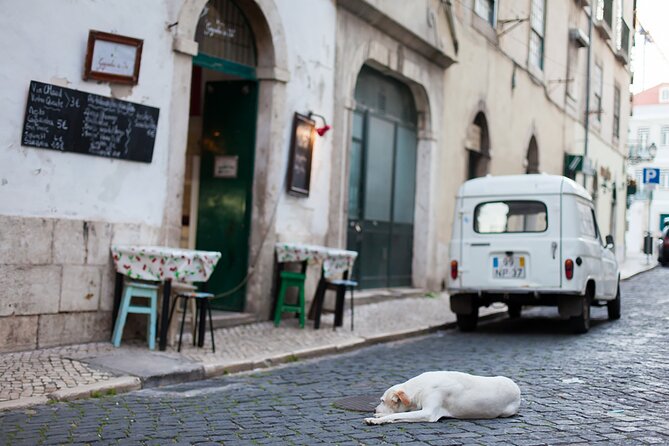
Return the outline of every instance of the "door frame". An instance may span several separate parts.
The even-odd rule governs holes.
[[[257,136],[259,91],[260,86],[256,76],[256,68],[236,63],[228,60],[215,57],[205,54],[199,54],[192,59],[192,65],[215,72],[221,73],[235,77],[235,79],[212,81],[216,82],[229,82],[250,81],[255,84],[256,92],[256,102],[254,106],[255,110],[253,124],[253,139],[251,159],[252,159],[251,176],[246,196],[247,208],[244,217],[247,223],[248,233],[246,247],[246,263],[245,267],[247,274],[240,283],[244,291],[242,301],[242,312],[246,311],[248,290],[247,291],[248,271],[251,261],[251,249],[253,234],[253,211],[254,207],[256,168]],[[191,214],[189,218],[189,245],[195,247],[197,243],[197,231],[200,210],[199,201],[202,171],[201,170],[202,154],[193,157],[193,165],[192,174],[197,176],[192,178],[191,199],[195,198],[197,202],[191,202]],[[201,111],[204,123],[205,99],[201,103]],[[202,81],[202,88],[206,88],[209,81]],[[221,107],[230,107],[226,103]]]
[[[396,189],[396,170],[398,143],[398,130],[400,126],[408,129],[416,133],[414,177],[414,192],[412,230],[412,260],[415,252],[415,231],[416,225],[415,213],[417,200],[418,176],[418,154],[419,142],[417,124],[408,123],[393,116],[384,115],[366,107],[358,106],[352,112],[362,116],[362,129],[361,147],[359,197],[358,208],[359,216],[358,221],[363,222],[364,204],[368,190],[364,187],[368,163],[368,149],[367,138],[369,127],[369,118],[371,117],[391,123],[393,127],[393,139],[391,173],[392,179],[389,211],[390,215],[387,246],[389,251],[386,267],[386,281],[380,288],[392,288],[390,274],[392,257],[390,251],[395,223],[394,216],[394,201]],[[347,246],[355,245],[358,251],[362,243],[357,235],[354,243],[349,243],[349,228],[351,220],[347,212],[346,228],[346,242]],[[360,260],[355,265],[357,279],[361,282],[360,269]],[[410,287],[413,280],[413,261],[410,272]],[[347,188],[350,181],[350,176],[348,176]],[[347,210],[351,204],[347,201]],[[354,139],[351,134],[350,141]]]
[[[281,184],[283,177],[282,172],[265,167],[280,165],[284,161],[281,149],[286,140],[277,139],[275,135],[281,135],[285,126],[282,98],[285,97],[286,85],[290,78],[288,66],[288,47],[282,17],[274,2],[244,2],[237,3],[247,18],[255,36],[257,55],[257,65],[256,72],[260,107],[256,124],[256,139],[253,195],[256,199],[252,213],[250,257],[255,263],[255,274],[250,277],[247,286],[246,312],[261,315],[269,315],[271,308],[270,296],[273,283],[271,279],[274,263],[274,252],[270,249],[264,249],[265,241],[274,240],[276,232],[274,225],[273,209],[280,196],[272,185]],[[182,212],[181,201],[176,201],[171,197],[179,197],[184,188],[183,176],[189,120],[190,89],[174,88],[171,93],[169,116],[170,132],[167,166],[168,179],[166,209],[161,227],[161,239],[171,245],[179,245]],[[193,59],[198,53],[198,43],[195,38],[198,21],[207,0],[183,0],[173,31],[173,85],[189,86],[191,82]]]

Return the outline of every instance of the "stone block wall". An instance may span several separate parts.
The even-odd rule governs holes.
[[[114,289],[114,271],[110,254],[110,245],[115,244],[158,244],[161,229],[144,225],[75,220],[0,216],[0,312],[0,352],[27,350],[59,345],[106,340],[110,339]]]

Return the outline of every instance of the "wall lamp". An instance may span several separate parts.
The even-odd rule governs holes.
[[[325,117],[319,114],[314,113],[310,111],[309,110],[308,118],[312,120],[312,117],[316,117],[320,118],[323,122],[323,126],[322,127],[318,127],[317,126],[316,131],[320,137],[324,136],[331,128],[331,126],[327,124]]]

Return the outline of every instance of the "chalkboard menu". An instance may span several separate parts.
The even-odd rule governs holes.
[[[138,104],[39,82],[31,81],[27,103],[21,144],[27,146],[151,163],[159,114],[158,108]]]
[[[296,113],[294,117],[290,153],[290,159],[288,175],[288,192],[294,195],[301,196],[308,196],[310,189],[311,168],[314,139],[314,131],[315,123],[306,116]]]

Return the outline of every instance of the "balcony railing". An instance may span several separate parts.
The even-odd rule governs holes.
[[[613,20],[613,0],[597,0],[596,19],[595,23],[600,34],[606,39],[610,39],[612,30]]]
[[[630,140],[627,145],[628,149],[628,159],[631,164],[635,164],[641,162],[654,160],[657,153],[657,146],[653,143],[647,145],[647,142],[641,141]]]

